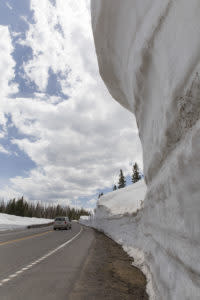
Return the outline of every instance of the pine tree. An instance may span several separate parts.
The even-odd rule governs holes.
[[[16,201],[15,210],[15,215],[20,216],[24,216],[24,211],[25,207],[24,204],[24,200],[23,196]]]
[[[113,191],[117,190],[117,186],[115,184],[113,187]]]
[[[119,177],[118,186],[119,190],[121,188],[124,188],[126,186],[126,182],[125,178],[121,169],[120,168],[120,173]]]
[[[6,207],[6,206],[3,199],[2,201],[1,199],[0,208],[0,213],[5,213]]]
[[[81,215],[90,215],[90,212],[87,211],[82,208],[80,209],[75,209],[68,206],[54,205],[48,205],[48,206],[41,204],[38,202],[37,204],[28,202],[22,197],[17,200],[13,199],[12,199],[6,203],[5,204],[3,200],[0,200],[0,212],[14,215],[32,217],[42,217],[50,219],[53,219],[58,216],[67,216],[70,218],[75,219],[79,219]],[[104,195],[100,192],[100,196]]]
[[[133,183],[135,183],[141,179],[141,177],[139,173],[139,168],[137,163],[136,162],[133,166],[132,182]]]
[[[102,196],[104,195],[102,191],[100,194],[99,192],[98,199]]]

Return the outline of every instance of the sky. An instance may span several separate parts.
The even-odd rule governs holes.
[[[44,203],[68,205],[90,209],[94,208],[99,192],[109,192],[118,181],[119,170],[123,169],[129,183],[133,162],[137,161],[142,169],[142,152],[134,116],[118,104],[109,94],[99,74],[92,33],[90,15],[90,0],[6,0],[0,2],[0,135],[0,198],[7,200],[14,197],[24,196],[28,201],[40,201]]]

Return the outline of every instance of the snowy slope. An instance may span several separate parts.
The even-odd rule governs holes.
[[[104,207],[104,208],[108,215],[113,216],[128,214],[131,214],[137,212],[137,210],[141,208],[146,192],[146,185],[144,182],[144,180],[140,180],[140,181],[134,184],[127,186],[126,188],[117,190],[109,193],[103,196],[98,200],[97,205],[99,207]]]
[[[6,214],[0,213],[0,231],[9,230],[11,230],[25,227],[29,225],[38,224],[43,224],[48,223],[53,221],[50,219],[36,218],[22,217]]]
[[[147,185],[147,191],[144,201],[144,207],[135,217],[125,216],[121,218],[108,217],[103,205],[98,207],[93,221],[94,225],[103,230],[120,242],[118,233],[121,232],[121,243],[139,250],[143,259],[143,264],[152,276],[152,284],[156,299],[172,300],[183,299],[200,300],[200,181],[200,38],[200,0],[160,1],[142,0],[94,0],[91,2],[93,31],[100,73],[113,97],[131,112],[135,114],[143,150],[145,181]],[[126,199],[126,191],[123,197]]]

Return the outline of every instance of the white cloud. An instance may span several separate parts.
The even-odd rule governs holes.
[[[23,195],[22,194],[18,192],[8,185],[7,185],[2,189],[1,190],[0,197],[0,201],[3,200],[18,198],[19,198]]]
[[[31,26],[26,39],[25,44],[31,47],[33,51],[33,59],[24,65],[26,73],[30,80],[34,81],[41,91],[45,91],[48,82],[49,68],[51,68],[55,73],[59,73],[64,78],[60,80],[64,92],[68,94],[74,89],[85,74],[84,80],[87,80],[88,75],[85,71],[85,64],[90,63],[87,67],[93,69],[93,65],[91,63],[91,58],[94,58],[94,49],[92,46],[92,35],[89,14],[89,1],[83,0],[82,1],[76,0],[56,0],[56,6],[53,6],[50,1],[46,0],[42,1],[38,0],[31,0],[31,8],[34,13],[34,19],[35,23]]]
[[[9,82],[14,78],[14,74],[15,62],[12,57],[11,54],[13,52],[13,48],[9,31],[7,27],[5,26],[1,26],[0,24],[0,37],[1,35],[0,44],[0,58],[1,56],[0,63],[0,75],[1,73],[0,80],[0,94],[1,98],[6,97],[10,94],[17,92],[17,85]]]
[[[1,101],[2,112],[11,114],[13,125],[27,137],[21,140],[17,139],[11,140],[35,162],[36,168],[31,170],[26,177],[18,176],[10,180],[10,185],[4,190],[4,194],[8,191],[19,193],[32,200],[37,200],[73,204],[78,197],[93,197],[97,190],[110,186],[117,181],[120,167],[127,174],[131,169],[130,162],[137,160],[141,164],[141,149],[135,122],[132,115],[111,98],[100,78],[96,60],[90,23],[89,0],[56,0],[56,7],[46,0],[32,0],[31,4],[34,14],[35,24],[31,24],[26,39],[23,43],[31,47],[33,51],[33,59],[24,64],[26,75],[30,80],[35,82],[42,93],[28,99],[12,99]],[[45,93],[48,80],[48,72],[50,68],[61,75],[60,82],[63,92],[69,95],[70,99],[60,102],[57,97],[47,97]],[[12,78],[14,65],[11,55],[12,51],[12,44],[8,50],[7,62],[10,62],[8,78]],[[94,205],[94,200],[89,200],[88,205]]]
[[[0,147],[0,153],[9,154],[11,153],[9,151],[5,149],[5,146],[4,148],[1,144]]]
[[[97,200],[98,199],[93,198],[94,199],[90,199],[88,202],[87,200],[88,205],[92,205],[96,204]]]
[[[13,48],[9,31],[7,27],[6,26],[2,26],[0,25],[0,59],[0,97],[1,101],[0,102],[0,127],[1,125],[0,138],[1,138],[5,137],[6,133],[6,126],[7,120],[3,107],[6,103],[8,99],[7,98],[11,93],[17,92],[18,89],[16,84],[12,83],[13,77],[14,79],[14,74],[15,62],[12,57]],[[1,144],[0,148],[0,152],[9,154],[8,153],[8,152]]]
[[[22,134],[30,135],[32,138],[16,139],[11,141],[23,151],[36,163],[37,168],[31,171],[27,178],[16,177],[11,180],[13,188],[32,199],[47,201],[70,201],[77,197],[90,196],[96,193],[97,189],[111,186],[115,182],[121,168],[127,173],[130,169],[130,160],[140,159],[139,151],[140,147],[137,136],[137,132],[133,130],[135,123],[131,115],[108,97],[105,93],[103,97],[98,96],[99,91],[101,96],[103,89],[101,89],[96,93],[97,99],[89,105],[90,98],[85,99],[87,110],[80,109],[81,100],[72,99],[55,105],[35,99],[19,99],[10,101],[10,111],[12,115],[13,124],[19,129]]]
[[[6,1],[6,5],[11,11],[13,9],[11,5],[7,2]]]

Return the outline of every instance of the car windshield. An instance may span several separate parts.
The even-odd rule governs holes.
[[[64,218],[60,217],[58,218],[56,218],[55,221],[65,221],[65,218],[63,217]]]

